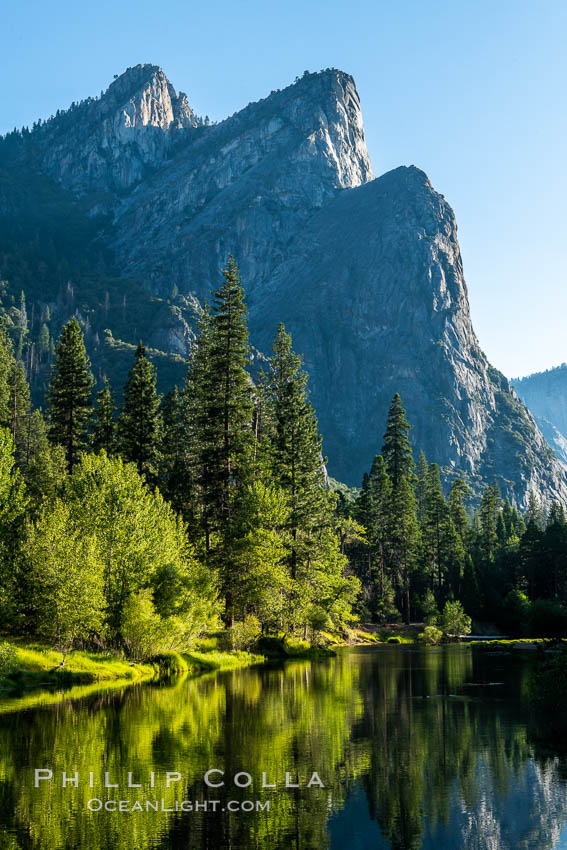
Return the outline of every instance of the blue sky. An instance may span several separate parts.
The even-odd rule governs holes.
[[[414,164],[425,170],[436,188],[455,208],[474,325],[481,344],[494,365],[512,377],[567,362],[567,275],[565,226],[567,113],[564,105],[567,79],[567,4],[562,0],[428,0],[311,0],[289,0],[284,4],[261,0],[211,0],[199,3],[177,0],[101,0],[90,4],[67,0],[15,0],[3,3],[1,65],[3,76],[0,133],[49,115],[57,109],[106,88],[116,73],[142,61],[161,65],[176,88],[186,91],[195,110],[217,120],[287,84],[304,71],[334,66],[353,74],[361,97],[368,145],[376,176],[402,164]]]

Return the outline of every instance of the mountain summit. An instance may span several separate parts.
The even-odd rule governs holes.
[[[140,335],[169,362],[188,354],[192,333],[192,311],[218,284],[220,271],[230,252],[237,258],[248,297],[252,343],[268,355],[278,322],[283,320],[312,377],[313,403],[318,413],[331,475],[357,485],[381,444],[389,402],[396,391],[401,394],[412,425],[412,443],[441,465],[445,481],[462,474],[476,492],[496,478],[503,494],[525,507],[531,490],[545,500],[567,501],[566,469],[548,447],[533,418],[504,377],[488,363],[472,329],[454,211],[417,167],[401,167],[375,180],[366,147],[360,102],[353,77],[334,68],[304,77],[212,126],[194,115],[185,95],[177,92],[157,65],[139,65],[117,78],[100,98],[82,102],[18,139],[4,140],[3,166],[17,163],[24,185],[32,167],[44,198],[57,191],[57,209],[73,210],[74,222],[82,222],[85,244],[112,257],[111,283],[76,270],[71,301],[55,271],[39,288],[36,277],[28,282],[39,312],[47,307],[61,321],[77,311],[85,324],[93,358],[101,374],[112,370]],[[29,217],[16,181],[0,190],[0,208],[14,222]],[[15,275],[15,285],[26,288],[24,272]],[[12,278],[9,259],[2,277]]]

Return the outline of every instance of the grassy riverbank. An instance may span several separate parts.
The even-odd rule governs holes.
[[[71,651],[64,657],[62,653],[40,644],[23,644],[15,642],[3,642],[3,669],[0,675],[0,692],[7,694],[25,689],[51,685],[68,686],[106,683],[129,684],[186,673],[195,674],[206,671],[239,668],[263,662],[265,657],[241,651],[224,651],[215,650],[186,653],[165,652],[143,663],[133,662],[113,654],[81,651]]]

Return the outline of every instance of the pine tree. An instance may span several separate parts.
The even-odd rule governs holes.
[[[325,492],[325,481],[324,460],[322,456],[322,439],[318,432],[318,425],[314,411],[308,397],[308,376],[301,366],[301,357],[293,352],[291,335],[285,332],[284,325],[280,323],[273,346],[268,383],[268,394],[271,402],[274,430],[271,455],[271,461],[273,478],[288,497],[290,512],[288,527],[291,537],[290,567],[292,578],[296,578],[298,563],[306,537],[324,522],[328,507]]]
[[[450,490],[448,498],[448,506],[450,515],[455,529],[464,543],[468,528],[468,520],[465,505],[469,497],[469,490],[467,486],[461,478],[457,478],[453,483]]]
[[[143,475],[148,485],[152,486],[157,483],[161,453],[162,421],[160,406],[161,400],[156,391],[157,376],[155,366],[147,359],[144,344],[140,342],[136,351],[135,360],[124,389],[124,399],[117,426],[117,439],[119,451],[125,459],[134,462],[137,466],[139,473]]]
[[[9,375],[14,363],[11,344],[5,332],[3,324],[0,321],[0,427],[10,428],[11,424],[11,411],[10,398]]]
[[[417,568],[419,555],[420,531],[417,514],[418,507],[413,487],[415,478],[413,457],[408,435],[410,429],[399,394],[396,393],[390,407],[382,452],[387,473],[391,481],[391,490],[386,512],[387,541],[386,552],[388,571],[395,585],[400,606],[403,610],[406,622],[410,622],[411,609],[410,604],[412,578]]]
[[[50,435],[52,441],[64,447],[68,470],[71,471],[78,459],[80,451],[87,447],[87,426],[91,409],[91,395],[93,384],[89,360],[86,354],[82,332],[74,316],[63,328],[56,347],[52,376],[48,392]]]
[[[419,454],[417,470],[416,492],[416,496],[418,507],[418,518],[421,524],[425,522],[426,508],[427,478],[428,478],[429,466],[425,454],[422,449]]]
[[[108,381],[105,381],[103,388],[97,393],[97,403],[94,413],[94,424],[92,436],[92,446],[95,452],[97,452],[103,449],[110,455],[114,453],[116,448],[116,428],[115,413],[116,409],[111,389]]]
[[[393,398],[389,411],[382,453],[393,487],[396,488],[403,476],[407,477],[409,481],[413,480],[414,461],[409,436],[410,429],[400,396],[397,392]]]
[[[222,528],[226,530],[234,513],[235,495],[239,487],[249,479],[252,448],[253,386],[247,370],[250,360],[246,309],[243,291],[236,262],[231,256],[223,272],[224,281],[214,294],[213,313],[204,328],[205,338],[196,366],[193,387],[200,407],[196,412],[196,424],[198,448],[198,472],[197,479],[203,506],[203,518],[207,549],[211,549],[211,534]]]
[[[206,303],[197,324],[198,333],[192,350],[185,383],[180,395],[180,412],[182,423],[180,457],[181,466],[180,475],[175,484],[170,486],[169,495],[187,522],[191,538],[197,541],[202,533],[207,537],[207,524],[204,511],[203,484],[206,478],[204,470],[207,460],[204,451],[205,436],[209,423],[205,412],[208,407],[208,376],[211,329],[211,317],[209,308]]]
[[[479,513],[480,531],[479,540],[482,558],[487,563],[491,563],[494,559],[498,542],[497,533],[497,522],[499,507],[499,492],[495,486],[488,486],[485,490],[482,498]]]
[[[439,466],[434,463],[429,466],[426,481],[424,520],[422,525],[423,531],[423,542],[426,555],[426,568],[429,573],[430,589],[435,593],[438,606],[440,602],[446,564],[444,562],[444,547],[448,530],[448,524],[449,518],[442,490]]]
[[[166,395],[162,407],[163,425],[162,458],[160,473],[160,488],[165,497],[169,500],[176,511],[181,513],[184,505],[184,492],[187,485],[185,455],[185,440],[182,398],[176,385],[173,390]]]
[[[388,513],[392,491],[392,483],[386,469],[383,457],[379,455],[374,458],[369,478],[370,501],[369,532],[369,542],[372,554],[373,564],[373,577],[376,597],[375,608],[376,615],[379,621],[384,622],[397,613],[395,609],[392,576],[388,570],[387,555]]]
[[[403,611],[406,623],[410,623],[411,609],[411,590],[412,580],[418,565],[420,538],[420,531],[417,516],[417,504],[411,483],[406,475],[401,475],[397,485],[392,487],[389,503],[387,507],[387,535],[386,552],[389,573],[392,577],[396,588],[400,606]]]

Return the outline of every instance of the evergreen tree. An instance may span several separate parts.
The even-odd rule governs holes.
[[[109,454],[113,454],[116,448],[116,437],[115,406],[113,397],[109,383],[106,380],[103,387],[97,394],[97,403],[94,413],[94,424],[92,436],[92,446],[95,452],[97,452],[103,449]]]
[[[430,589],[436,593],[437,602],[440,602],[444,580],[445,556],[444,546],[448,530],[449,517],[442,490],[439,466],[433,463],[429,466],[426,481],[426,485],[423,528],[423,542],[425,553],[426,568],[429,575],[429,581]]]
[[[427,483],[429,468],[425,453],[421,450],[419,454],[417,470],[416,492],[416,496],[418,507],[418,517],[419,521],[423,526],[426,516],[426,505]]]
[[[467,486],[460,477],[453,482],[448,497],[448,506],[451,519],[456,532],[464,543],[468,530],[468,519],[465,505],[469,497],[469,490]]]
[[[0,427],[10,428],[11,424],[11,411],[10,398],[9,375],[13,365],[13,356],[10,342],[5,332],[3,324],[0,322]]]
[[[176,511],[182,513],[184,505],[184,492],[188,483],[186,475],[185,444],[184,422],[182,398],[176,385],[173,390],[165,396],[162,408],[163,424],[162,459],[160,474],[160,488],[165,497],[169,500]]]
[[[302,555],[301,551],[308,543],[307,539],[314,529],[321,526],[328,515],[328,506],[325,493],[325,481],[324,460],[322,456],[322,439],[318,432],[318,424],[308,396],[308,375],[301,367],[301,357],[293,352],[291,335],[286,332],[284,326],[280,324],[273,347],[273,354],[271,358],[268,391],[271,400],[274,429],[272,448],[272,472],[274,480],[287,496],[290,508],[288,527],[291,538],[290,566],[292,578],[296,577],[298,562]],[[306,550],[303,555],[310,557]]]
[[[406,474],[401,476],[397,485],[393,485],[387,510],[387,563],[395,585],[400,606],[403,611],[406,623],[410,623],[411,613],[411,584],[418,565],[420,538],[420,532],[417,516],[417,504],[412,486]]]
[[[50,444],[47,427],[40,412],[35,410],[28,416],[25,451],[20,461],[20,465],[26,484],[30,505],[30,513],[32,517],[39,514],[41,508],[45,502],[53,502],[65,480],[66,468],[65,452],[62,446]]]
[[[64,447],[68,470],[72,470],[78,459],[80,451],[87,447],[87,424],[90,416],[93,381],[90,371],[90,363],[86,353],[81,329],[74,316],[63,328],[56,347],[55,361],[48,393],[50,430],[50,439]]]
[[[414,461],[409,436],[410,429],[400,396],[397,392],[393,398],[389,411],[382,453],[386,467],[394,488],[398,486],[402,478],[406,477],[409,481],[413,481]]]
[[[134,462],[150,487],[157,483],[161,453],[162,421],[160,406],[160,398],[156,391],[156,383],[157,379],[155,366],[147,359],[144,344],[140,342],[136,351],[135,360],[124,389],[124,400],[117,427],[117,439],[119,451],[126,460]]]
[[[193,380],[196,398],[200,405],[196,415],[198,450],[198,479],[203,507],[203,518],[207,549],[211,549],[211,535],[222,527],[226,530],[234,512],[234,500],[239,487],[248,480],[252,448],[252,418],[253,414],[252,383],[247,370],[250,360],[247,324],[247,312],[238,270],[235,260],[231,256],[223,272],[223,282],[214,295],[213,311],[205,331],[206,336]]]
[[[207,537],[207,523],[204,510],[203,485],[206,478],[205,467],[208,463],[208,459],[204,451],[205,439],[209,423],[205,412],[208,408],[208,393],[209,385],[208,374],[211,331],[211,315],[206,303],[197,323],[198,333],[192,350],[185,383],[180,395],[180,414],[182,423],[179,462],[179,474],[169,484],[169,497],[187,522],[191,538],[196,541],[204,533],[210,543],[210,533]]]
[[[387,545],[386,552],[389,573],[395,586],[399,604],[403,611],[406,622],[410,622],[411,610],[410,606],[412,578],[417,568],[420,542],[420,532],[417,514],[418,507],[413,488],[415,477],[413,473],[414,465],[412,451],[408,435],[410,429],[399,394],[396,393],[390,407],[382,451],[385,467],[391,482],[390,496],[386,510]]]
[[[491,563],[494,559],[498,540],[497,533],[497,522],[499,507],[499,493],[495,485],[486,487],[483,495],[479,511],[479,517],[480,529],[479,540],[481,555],[485,563]]]

